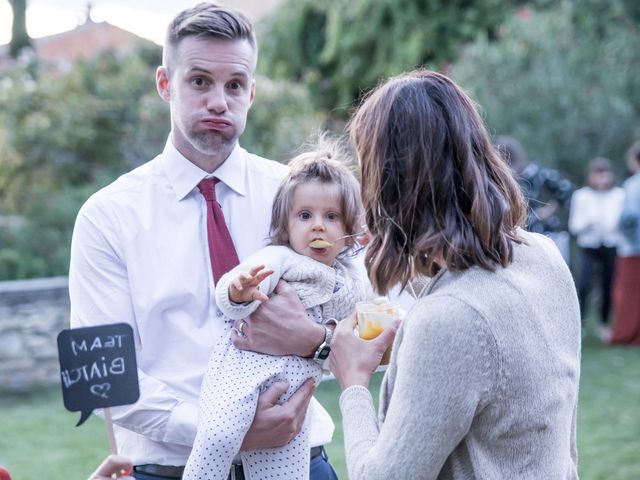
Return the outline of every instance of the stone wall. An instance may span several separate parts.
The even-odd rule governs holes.
[[[0,282],[0,394],[10,392],[24,392],[46,385],[59,384],[59,368],[57,352],[57,335],[63,329],[68,328],[69,320],[68,277],[52,277],[54,278]]]

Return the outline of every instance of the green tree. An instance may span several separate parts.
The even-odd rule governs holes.
[[[262,64],[267,75],[303,82],[308,85],[318,106],[344,116],[361,94],[389,76],[421,66],[441,68],[456,58],[461,47],[481,33],[488,38],[492,38],[500,24],[522,2],[515,0],[429,0],[339,0],[319,2],[315,0],[288,0],[277,13],[261,26]]]
[[[12,35],[9,50],[11,57],[17,58],[21,50],[26,47],[31,47],[31,40],[27,32],[26,25],[26,0],[10,0],[10,4],[13,12]]]
[[[0,164],[3,168],[0,174],[0,196],[10,203],[16,213],[22,213],[29,201],[24,197],[31,191],[51,191],[94,183],[100,178],[114,176],[152,157],[157,151],[168,131],[168,110],[156,95],[151,68],[136,55],[123,59],[107,52],[92,60],[78,63],[67,74],[56,71],[41,71],[37,79],[32,78],[26,70],[18,69],[6,77],[0,90],[0,102],[3,106],[0,116],[0,140],[5,147],[0,155]]]
[[[253,153],[285,163],[289,161],[302,144],[321,129],[325,121],[325,116],[314,109],[309,93],[303,85],[283,80],[272,80],[258,75],[256,79],[256,98],[249,113],[246,129],[240,141],[243,147]]]
[[[31,199],[25,206],[26,210],[17,228],[0,225],[0,280],[18,279],[64,275],[68,272],[70,244],[73,224],[79,207],[96,188],[96,185],[87,185],[79,187],[73,187],[60,191],[31,191]]]
[[[451,70],[452,75],[480,104],[492,133],[513,135],[523,143],[531,159],[557,168],[570,174],[576,183],[583,183],[585,164],[595,156],[606,156],[616,164],[620,176],[624,175],[624,152],[633,140],[640,138],[640,83],[637,78],[640,61],[640,31],[628,22],[628,16],[610,16],[607,23],[577,20],[589,14],[572,2],[564,2],[550,11],[520,15],[509,20],[500,31],[500,41],[491,42],[481,37],[467,49]]]

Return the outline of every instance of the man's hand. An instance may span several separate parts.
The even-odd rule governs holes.
[[[300,431],[303,425],[308,406],[314,390],[315,384],[313,379],[308,379],[289,399],[285,404],[278,405],[277,400],[288,389],[288,385],[285,381],[273,383],[259,398],[253,422],[242,443],[241,450],[251,450],[281,447],[291,441]]]
[[[303,357],[311,357],[324,339],[325,331],[323,327],[309,319],[294,289],[281,279],[275,288],[274,293],[268,301],[261,304],[255,312],[249,317],[236,323],[235,328],[232,332],[232,341],[237,348],[273,355],[297,355]],[[237,330],[240,322],[246,322],[241,331],[244,335],[239,335]]]
[[[133,467],[130,459],[122,456],[113,455],[109,455],[89,478],[89,480],[109,480],[115,478],[119,480],[134,480],[134,478],[128,474],[131,473]]]
[[[256,300],[262,302],[267,301],[268,297],[257,288],[261,282],[273,273],[273,270],[265,269],[265,265],[258,265],[250,269],[248,273],[242,273],[230,283],[229,290],[229,298],[236,303],[247,303]]]

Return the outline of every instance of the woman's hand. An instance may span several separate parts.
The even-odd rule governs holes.
[[[357,322],[355,313],[350,317],[337,324],[331,344],[330,368],[343,390],[352,385],[361,385],[367,387],[371,376],[379,365],[385,351],[392,343],[400,324],[400,320],[396,321],[393,326],[386,329],[377,337],[372,340],[364,340],[358,337],[354,331]]]

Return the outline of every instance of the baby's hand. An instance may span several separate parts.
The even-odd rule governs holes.
[[[269,270],[265,269],[265,265],[259,265],[250,269],[249,273],[243,273],[238,277],[232,281],[229,287],[229,296],[231,300],[236,303],[247,303],[255,300],[262,302],[268,300],[268,297],[258,289],[258,285],[265,279],[273,273],[273,270]]]

